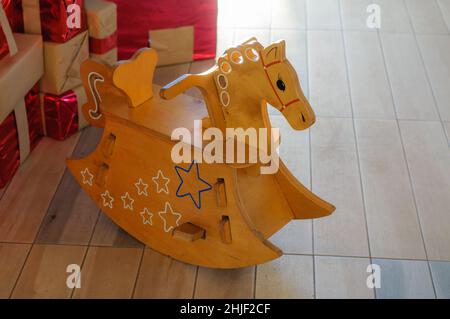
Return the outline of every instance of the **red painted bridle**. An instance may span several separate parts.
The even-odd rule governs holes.
[[[281,63],[281,60],[277,60],[270,63],[266,65],[263,59],[262,54],[260,54],[260,58],[265,74],[272,89],[280,103],[282,105],[280,109],[277,109],[281,112],[283,112],[288,106],[292,104],[300,101],[300,99],[298,98],[292,100],[285,104],[282,100],[272,82],[269,76],[267,69],[272,66]]]

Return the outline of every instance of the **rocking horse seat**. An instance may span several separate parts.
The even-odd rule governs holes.
[[[186,128],[190,131],[192,137],[194,132],[194,120],[200,120],[208,115],[202,101],[193,97],[183,94],[171,100],[164,100],[156,93],[152,98],[134,108],[129,108],[126,99],[117,99],[117,96],[111,95],[107,95],[103,97],[102,106],[102,112],[107,118],[110,117],[120,122],[125,122],[129,125],[135,126],[135,128],[170,139],[173,129],[182,127]],[[154,84],[153,91],[160,92],[160,87]]]

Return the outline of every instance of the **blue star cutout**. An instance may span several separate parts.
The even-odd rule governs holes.
[[[176,173],[180,179],[180,183],[178,187],[176,192],[176,196],[181,198],[187,196],[191,198],[195,205],[199,210],[201,207],[201,193],[212,189],[212,186],[206,181],[200,177],[199,169],[197,161],[193,161],[190,165],[188,169],[185,169],[180,166],[175,166]],[[197,189],[192,194],[190,191],[181,193],[181,190],[184,183],[183,176],[179,173],[184,172],[184,175],[189,174],[194,166],[195,165],[196,177],[201,183],[205,185],[204,188]]]

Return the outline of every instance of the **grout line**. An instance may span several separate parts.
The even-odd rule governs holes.
[[[257,284],[256,286],[257,282],[257,266],[256,264],[254,271],[254,279],[253,294],[253,299],[256,299],[256,290]]]
[[[306,43],[305,46],[306,56],[305,58],[307,62],[306,64],[307,84],[307,97],[309,101],[311,97],[310,65],[309,44],[308,9],[307,0],[304,1],[305,19],[305,39]],[[313,299],[316,299],[317,294],[316,291],[316,277],[315,254],[314,231],[314,219],[311,219],[311,249],[312,253],[313,273]],[[311,126],[308,130],[308,136],[309,158],[309,172],[310,170],[309,179],[309,187],[311,191],[313,191],[312,168],[312,131]]]
[[[278,31],[294,31],[303,32],[307,31],[332,32],[354,32],[373,33],[378,32],[372,29],[362,28],[359,29],[355,28],[312,28],[291,28],[287,27],[279,28],[271,28],[273,29],[265,28],[253,28],[241,27],[243,28],[236,27],[235,29],[239,30],[252,31],[250,30],[257,31],[267,31],[271,30]],[[392,34],[407,35],[411,35],[415,33],[413,32],[405,31],[401,31],[381,30],[380,33],[383,34]],[[449,36],[449,33],[442,33],[424,32],[422,33],[418,33],[419,35],[432,36]],[[231,27],[226,28],[222,28],[218,29],[230,30],[234,29]]]
[[[192,294],[192,299],[195,299],[195,295],[197,287],[198,275],[200,266],[196,266],[196,270],[194,278],[194,284]]]
[[[412,177],[404,145],[404,141],[399,122],[397,113],[397,109],[396,102],[394,98],[393,90],[389,75],[389,72],[387,67],[385,50],[381,39],[381,35],[377,32],[378,40],[380,45],[385,72],[388,83],[390,93],[396,119],[397,128],[401,143],[403,157],[404,159],[408,174],[409,185],[413,196],[413,201],[420,233],[427,263],[429,269],[430,277],[435,297],[436,297],[436,291],[432,275],[431,266],[428,260],[428,256],[426,244],[423,233],[423,230],[418,207],[415,193],[414,188],[412,181]],[[409,12],[407,7],[407,12],[409,17]],[[416,45],[418,46],[417,40]]]
[[[450,263],[450,260],[429,260],[425,259],[409,258],[398,257],[398,258],[394,257],[376,256],[366,256],[350,255],[352,256],[347,255],[343,255],[321,254],[315,254],[314,257],[320,257],[341,258],[366,259],[377,259],[390,260],[409,261],[428,262],[426,261],[435,262]],[[310,257],[314,256],[312,254],[304,253],[284,253],[284,255],[293,256],[305,256]]]
[[[140,260],[137,271],[136,276],[133,287],[130,300],[131,299],[134,299],[136,288],[139,277],[141,270],[142,265],[145,252],[146,251],[145,246],[142,248],[142,252],[141,255]]]
[[[369,120],[390,121],[395,121],[398,119],[392,118],[388,118],[366,117],[353,117],[349,116],[329,115],[316,115],[316,119],[354,119],[352,118],[359,120]],[[435,123],[439,123],[442,122],[438,119],[434,120],[416,119],[408,119],[400,118],[397,120],[405,122],[414,122]],[[270,114],[273,118],[273,116],[277,117],[284,117],[280,114]],[[443,121],[444,125],[446,123],[450,123],[450,121]]]
[[[357,134],[356,129],[354,113],[355,113],[354,108],[350,77],[350,69],[348,61],[347,50],[344,31],[341,31],[341,34],[343,46],[344,58],[346,70],[347,81],[349,93],[351,110],[352,118],[352,126],[354,137],[354,143],[357,159],[357,164],[359,177],[361,196],[362,201],[363,205],[363,210],[366,232],[366,236],[370,263],[372,264],[372,257],[370,241],[369,230],[367,216],[367,204],[365,199],[363,183],[362,178],[362,173],[360,161],[360,156],[359,151]],[[339,17],[341,25],[343,24],[342,19],[342,9],[341,0],[338,0],[339,8]],[[374,298],[377,299],[376,289],[373,287]]]
[[[36,246],[56,246],[79,247],[106,248],[123,249],[138,249],[141,247],[130,247],[108,246],[103,246],[93,245],[91,246],[75,244],[68,244],[46,243],[37,243]],[[314,255],[318,257],[354,258],[363,258],[367,259],[370,257],[367,255],[340,255],[319,253],[315,253]],[[371,257],[374,259],[403,260],[420,261],[426,261],[427,259],[410,258],[398,257],[374,256]],[[285,252],[284,255],[301,256],[313,256],[312,253],[305,253]],[[0,242],[0,244],[21,245],[31,245],[30,243],[8,242]],[[450,259],[445,260],[433,259],[429,259],[430,262],[439,262],[450,263]],[[145,249],[151,249],[150,247]]]

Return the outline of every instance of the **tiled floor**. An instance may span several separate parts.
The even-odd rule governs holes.
[[[308,131],[294,132],[276,110],[271,111],[273,125],[282,129],[281,154],[288,166],[306,186],[336,205],[337,211],[328,218],[292,222],[270,240],[284,250],[284,256],[270,263],[245,269],[224,271],[200,268],[174,261],[147,248],[129,236],[103,215],[80,189],[65,168],[64,159],[73,153],[78,156],[88,153],[95,147],[101,133],[99,129],[89,128],[62,143],[46,139],[24,164],[6,189],[0,191],[0,298],[46,297],[79,298],[91,297],[156,298],[436,298],[450,298],[450,0],[221,0],[220,5],[218,40],[218,53],[244,38],[256,35],[263,45],[280,38],[286,39],[288,57],[299,73],[303,88],[318,116],[316,124]],[[212,60],[160,68],[156,73],[156,83],[164,84],[187,72],[198,73],[212,65]],[[78,264],[82,266],[81,288],[72,290],[66,287],[67,264]],[[381,6],[381,30],[366,28],[367,6],[373,2]],[[380,266],[381,287],[372,290],[367,287],[367,266],[372,263]],[[193,90],[188,93],[199,97],[199,92]]]

